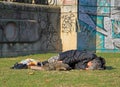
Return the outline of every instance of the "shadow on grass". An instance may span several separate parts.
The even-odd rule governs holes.
[[[106,70],[109,70],[116,69],[111,66],[106,66]]]

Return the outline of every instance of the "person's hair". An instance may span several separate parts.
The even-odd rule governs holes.
[[[102,70],[106,69],[105,65],[106,63],[104,58],[100,57],[97,57],[90,62],[92,62],[92,66],[88,67],[89,69],[94,70]]]

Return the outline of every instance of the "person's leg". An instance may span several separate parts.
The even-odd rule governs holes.
[[[43,68],[39,66],[30,66],[30,69],[35,70],[43,70]]]
[[[47,60],[42,62],[38,62],[37,65],[38,66],[42,66],[48,63],[53,63],[57,61],[58,61],[59,57],[59,55],[55,56],[53,56]]]
[[[50,63],[53,63],[57,61],[58,61],[59,57],[59,55],[55,56],[54,56],[48,59],[49,64]]]
[[[45,61],[36,63],[38,64],[36,65],[38,66],[42,66],[48,63],[48,60]]]

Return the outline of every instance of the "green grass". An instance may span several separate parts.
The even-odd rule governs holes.
[[[45,60],[54,55],[56,55],[56,53],[47,53],[45,54],[39,54],[26,56],[22,56],[10,58],[0,58],[0,87],[120,87],[120,57],[119,53],[96,53],[100,56],[105,57],[106,61],[106,63],[107,69],[102,71],[102,70],[87,71],[83,70],[79,71],[81,70],[62,71],[36,71],[28,69],[17,70],[13,70],[9,68],[16,62],[18,62],[24,59],[29,58],[37,59],[41,61]]]

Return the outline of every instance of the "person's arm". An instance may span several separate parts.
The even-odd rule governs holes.
[[[30,66],[30,69],[35,70],[45,70],[41,67],[37,66]]]
[[[63,52],[59,53],[59,58],[60,56],[59,60],[63,60],[68,57],[74,56],[74,53],[77,51],[75,50],[70,50]]]
[[[96,55],[90,52],[80,52],[76,51],[76,52],[73,56],[64,58],[63,63],[70,64],[81,62],[86,63],[90,61],[96,57],[98,57]]]
[[[61,61],[66,64],[71,64],[79,62],[78,61],[78,59],[76,58],[70,57],[66,57],[68,58],[63,58],[65,59]]]
[[[82,62],[77,62],[79,63],[76,63],[74,68],[77,69],[82,70],[86,70],[87,68],[87,64]]]

